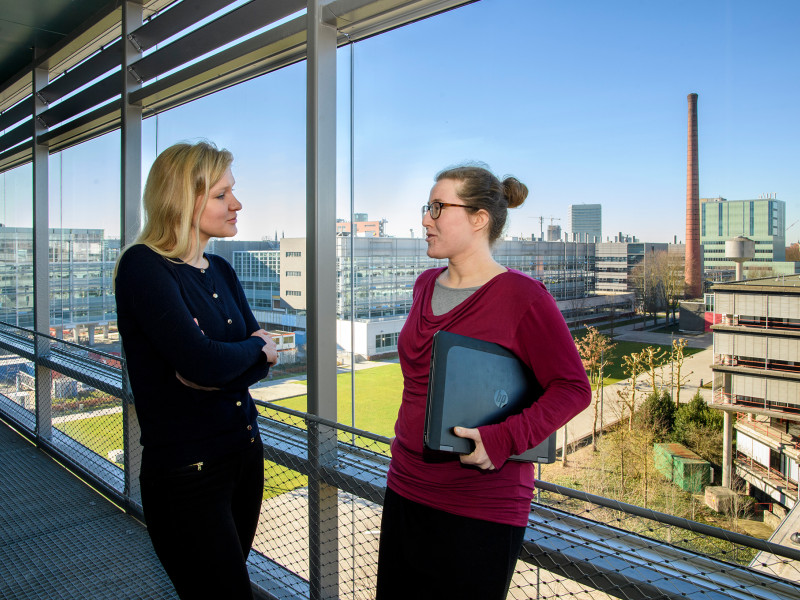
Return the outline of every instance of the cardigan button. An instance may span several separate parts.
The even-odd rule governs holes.
[[[241,407],[242,406],[242,402],[241,401],[237,401],[236,404],[237,407]]]
[[[229,318],[227,321],[228,324],[232,324],[232,319]]]
[[[248,425],[247,428],[248,431],[252,430],[252,426],[250,425]]]
[[[218,299],[218,295],[217,293],[213,293],[212,296],[212,297],[216,299],[217,297]]]

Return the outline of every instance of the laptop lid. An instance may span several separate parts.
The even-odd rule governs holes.
[[[543,391],[531,370],[512,353],[500,345],[444,331],[438,331],[434,336],[429,381],[425,426],[425,446],[433,450],[466,454],[472,452],[474,446],[471,440],[458,437],[453,432],[454,426],[474,427],[501,422],[509,416],[520,412],[538,398]],[[555,433],[536,447],[510,459],[529,462],[555,462]]]

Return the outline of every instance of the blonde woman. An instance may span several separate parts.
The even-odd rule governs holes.
[[[242,206],[233,193],[232,154],[204,141],[196,144],[177,144],[163,151],[152,165],[144,191],[145,224],[139,237],[119,257],[115,278],[118,323],[140,426],[143,454],[140,481],[145,519],[154,548],[181,598],[252,598],[246,563],[256,530],[263,491],[263,451],[249,386],[265,377],[277,358],[275,342],[255,321],[233,268],[222,258],[203,252],[211,237],[231,237],[237,233],[237,218]]]

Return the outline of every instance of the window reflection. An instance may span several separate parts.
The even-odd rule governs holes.
[[[120,352],[116,328],[116,308],[112,290],[113,269],[120,247],[120,165],[119,161],[120,133],[116,131],[50,156],[49,207],[50,230],[48,252],[50,295],[50,333],[56,337],[116,354]]]
[[[0,254],[0,321],[22,327],[33,328],[33,287],[34,281],[33,266],[32,203],[32,166],[28,164],[4,173],[0,174]]]

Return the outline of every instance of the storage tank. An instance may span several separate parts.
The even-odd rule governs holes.
[[[725,255],[726,259],[736,262],[736,280],[740,281],[744,279],[743,264],[747,261],[753,259],[755,251],[755,242],[747,237],[741,236],[737,236],[735,239],[725,241]]]

